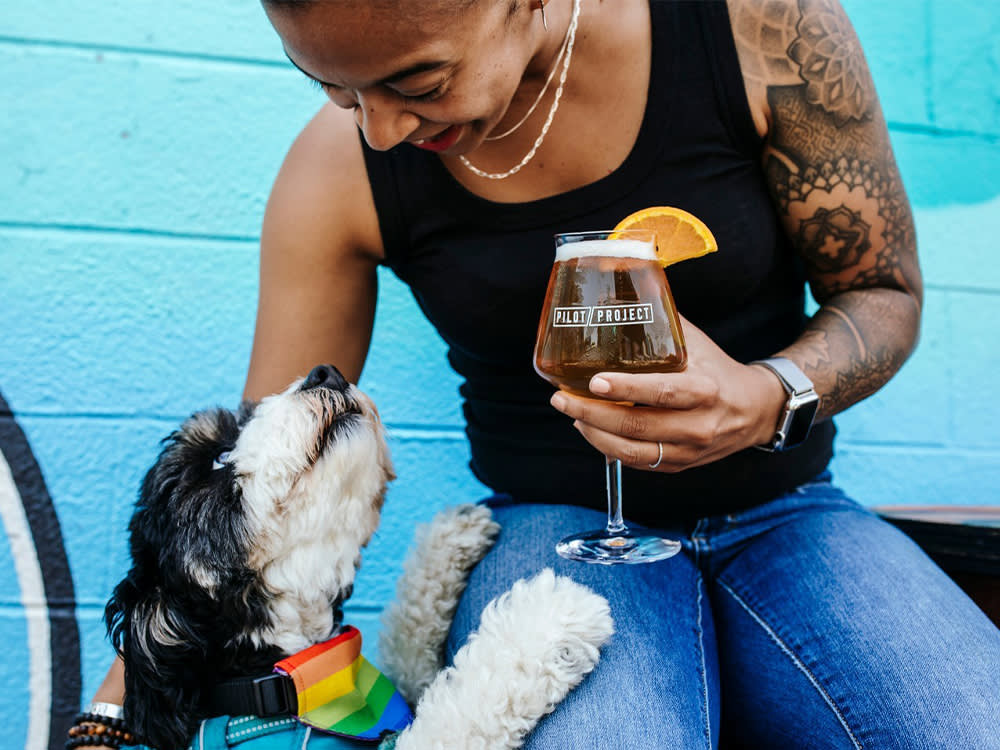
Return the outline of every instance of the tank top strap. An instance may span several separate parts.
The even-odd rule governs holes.
[[[736,47],[731,20],[725,0],[714,2],[699,2],[694,3],[700,7],[703,23],[704,44],[709,53],[721,118],[726,124],[735,145],[745,155],[758,158],[763,146],[763,138],[757,133],[747,97],[746,89]]]
[[[654,43],[675,51],[670,57],[672,67],[670,96],[678,103],[671,108],[676,115],[682,117],[687,126],[697,128],[699,118],[717,119],[723,124],[733,147],[742,154],[755,159],[759,156],[763,143],[755,128],[747,97],[726,0],[650,0],[655,18],[658,9],[669,16],[669,22],[654,23]],[[698,88],[709,83],[709,92],[702,92]],[[712,93],[711,102],[704,94]]]

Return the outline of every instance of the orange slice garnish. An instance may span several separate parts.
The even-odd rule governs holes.
[[[637,211],[619,222],[614,231],[637,229],[653,231],[656,236],[656,253],[663,268],[684,260],[699,257],[718,250],[715,238],[707,227],[702,221],[692,214],[679,208],[663,206],[654,206]]]

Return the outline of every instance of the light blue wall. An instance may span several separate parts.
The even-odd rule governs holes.
[[[267,191],[291,139],[321,103],[319,96],[287,62],[257,3],[250,0],[102,0],[3,3],[0,21],[0,390],[32,446],[61,524],[78,603],[84,697],[93,693],[111,656],[99,620],[104,601],[126,566],[125,526],[139,479],[157,451],[157,441],[196,407],[236,404],[246,370],[256,302],[256,242]],[[925,322],[921,346],[895,382],[840,420],[841,438],[834,468],[841,484],[865,503],[1000,503],[994,488],[1000,484],[1000,401],[992,393],[999,367],[1000,265],[995,258],[1000,215],[1000,6],[980,0],[844,0],[867,51],[916,213],[927,287]],[[362,384],[379,404],[390,431],[399,478],[391,490],[382,530],[367,554],[348,616],[372,628],[390,591],[413,524],[446,503],[476,499],[485,491],[469,474],[454,377],[447,369],[442,345],[397,280],[383,273],[374,343]],[[17,557],[24,541],[5,515],[6,537],[0,537],[0,640],[16,655],[0,664],[0,709],[10,746],[43,747],[29,727],[28,627],[33,608]]]

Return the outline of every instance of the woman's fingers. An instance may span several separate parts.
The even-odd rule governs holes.
[[[595,375],[590,382],[591,392],[607,400],[625,402],[672,409],[686,410],[710,405],[718,395],[718,386],[711,378],[689,372],[669,373],[618,373],[608,372]]]
[[[590,399],[568,396],[558,391],[551,399],[551,403],[555,408],[578,422],[594,426],[601,430],[637,439],[648,439],[655,425],[651,415],[643,408]]]
[[[554,407],[581,425],[593,428],[597,431],[607,433],[627,439],[652,442],[663,441],[691,446],[692,450],[701,451],[710,446],[716,435],[716,425],[710,417],[693,409],[672,411],[656,407],[632,406],[593,399],[580,398],[557,392],[550,401]]]
[[[665,441],[651,441],[626,438],[580,422],[574,422],[574,426],[593,447],[606,456],[620,460],[624,466],[646,470],[654,469],[659,472],[672,473],[704,462],[703,457],[695,450],[688,446],[675,444]]]
[[[623,436],[639,439],[698,440],[699,411],[711,408],[718,398],[718,389],[714,382],[704,376],[677,374],[631,374],[606,373],[595,376],[592,380],[602,398],[585,398],[558,391],[550,398],[551,405],[564,414],[574,419]]]

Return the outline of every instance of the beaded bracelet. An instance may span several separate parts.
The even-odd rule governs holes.
[[[84,735],[68,740],[65,745],[66,750],[72,750],[76,748],[92,746],[103,746],[113,748],[121,748],[123,745],[116,740],[112,740],[98,735]]]
[[[137,742],[136,738],[127,728],[123,719],[119,717],[112,717],[90,712],[82,712],[75,717],[74,724],[69,730],[69,738],[65,744],[66,750],[72,750],[79,747],[103,745],[113,748],[120,748],[124,745],[131,745]]]

